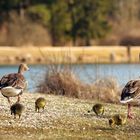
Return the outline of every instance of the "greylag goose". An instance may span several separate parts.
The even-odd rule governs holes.
[[[24,77],[23,74],[25,71],[29,70],[28,66],[25,64],[20,64],[18,69],[18,73],[13,73],[6,75],[3,76],[0,81],[0,90],[3,96],[7,98],[9,103],[11,103],[10,101],[10,97],[14,97],[17,96],[18,98],[17,102],[21,101],[20,100],[20,96],[23,92],[23,91],[26,87],[27,86],[27,82]]]
[[[121,97],[121,101],[119,102],[124,103],[128,103],[128,113],[127,117],[131,119],[133,118],[133,115],[131,113],[131,104],[134,102],[138,102],[139,99],[140,101],[140,80],[132,80],[128,82],[125,86],[122,91]]]

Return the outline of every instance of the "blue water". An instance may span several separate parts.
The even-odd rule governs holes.
[[[115,77],[118,82],[120,86],[125,84],[131,79],[135,79],[139,78],[140,74],[140,64],[85,64],[81,65],[71,65],[70,67],[72,71],[76,74],[79,79],[86,83],[90,83],[94,82],[96,78],[111,77]],[[44,79],[45,72],[48,71],[48,66],[46,65],[30,65],[30,71],[26,72],[25,75],[26,79],[27,79],[29,84],[28,89],[31,93],[32,92],[36,90],[36,86]],[[0,77],[1,77],[6,74],[11,73],[17,72],[18,67],[16,66],[0,66]]]

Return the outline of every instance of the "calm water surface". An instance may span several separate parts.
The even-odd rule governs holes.
[[[96,78],[111,77],[115,77],[118,82],[120,86],[126,84],[127,81],[131,79],[136,79],[140,77],[140,64],[85,64],[81,65],[71,65],[71,68],[72,70],[83,82],[88,83],[94,82]],[[26,72],[25,75],[26,79],[28,80],[29,84],[28,90],[31,92],[35,91],[36,90],[36,86],[42,81],[46,71],[48,70],[48,66],[46,65],[30,65],[30,71]],[[0,77],[1,77],[6,74],[11,73],[17,72],[18,67],[16,66],[0,66]]]

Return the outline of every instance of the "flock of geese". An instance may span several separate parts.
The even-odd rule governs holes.
[[[18,116],[19,114],[19,119],[24,108],[25,107],[21,104],[20,103],[20,97],[25,89],[27,88],[27,85],[28,83],[24,76],[24,72],[29,70],[28,66],[27,65],[22,63],[22,64],[19,65],[18,72],[5,75],[1,78],[0,83],[0,91],[3,96],[6,97],[10,105],[11,113],[12,115],[13,113],[15,118],[17,114]],[[128,82],[123,89],[121,94],[121,98],[120,102],[126,104],[128,104],[128,111],[127,118],[131,119],[134,118],[134,117],[131,112],[131,105],[134,101],[135,102],[139,101],[140,97],[140,80],[132,80]],[[41,107],[43,110],[46,104],[46,100],[44,98],[40,97],[35,102],[35,109],[38,113]],[[123,119],[120,119],[124,117],[122,116],[118,114],[119,115],[114,115],[109,121],[109,123],[110,125],[115,124],[117,125],[122,124],[124,123]],[[101,114],[103,114],[104,110],[103,106],[101,104],[97,104],[93,106],[92,111],[94,111],[97,116]],[[10,99],[10,97],[17,97],[17,101],[16,103],[12,105]],[[120,121],[115,121],[115,120],[119,120]],[[88,112],[90,112],[89,110]]]

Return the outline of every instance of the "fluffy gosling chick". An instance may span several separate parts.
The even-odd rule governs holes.
[[[116,114],[112,116],[109,120],[109,124],[111,127],[115,125],[122,125],[126,123],[126,116],[121,114]]]
[[[14,114],[14,117],[15,119],[17,114],[18,115],[20,119],[22,113],[24,109],[24,106],[23,105],[19,103],[16,103],[12,105],[10,109],[11,111],[11,115]]]
[[[104,106],[101,104],[95,104],[92,108],[92,110],[87,112],[90,113],[92,111],[94,111],[97,116],[102,115],[103,115],[104,111]]]
[[[41,97],[39,97],[35,102],[35,111],[39,112],[39,111],[42,107],[43,111],[46,104],[46,102],[45,98]]]

